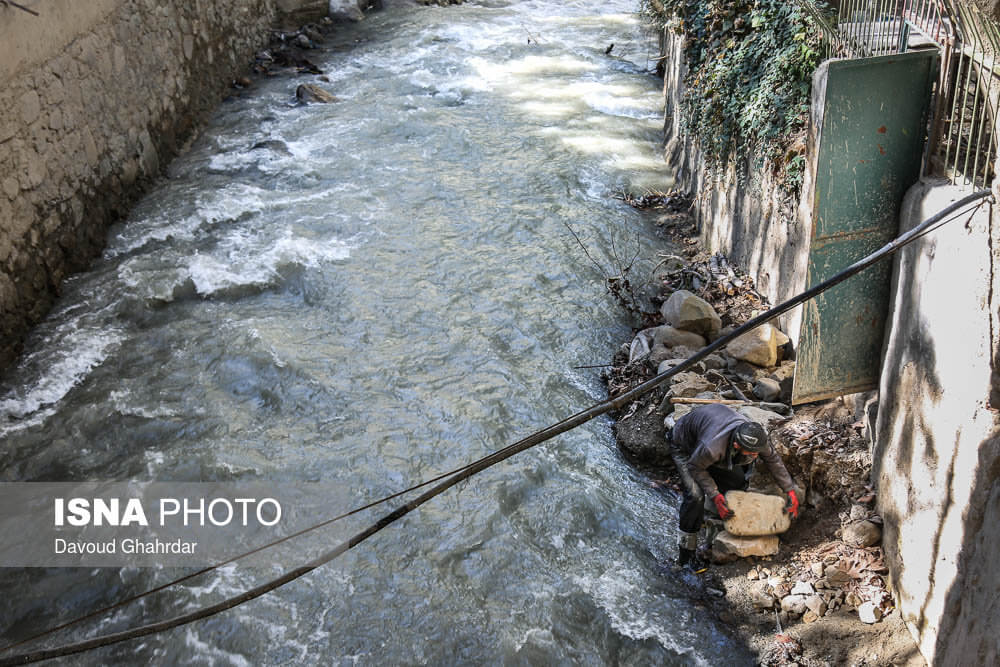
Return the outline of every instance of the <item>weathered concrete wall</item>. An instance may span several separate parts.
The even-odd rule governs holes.
[[[676,188],[694,194],[696,218],[700,227],[702,244],[712,252],[721,251],[755,278],[757,289],[774,303],[779,303],[805,289],[809,240],[808,207],[802,215],[799,202],[790,198],[778,184],[771,170],[758,168],[752,156],[730,163],[723,173],[708,168],[695,142],[683,129],[681,105],[686,69],[683,58],[682,39],[668,31],[663,39],[664,69],[666,161],[676,170]],[[801,310],[796,309],[779,320],[779,327],[797,344]],[[807,177],[802,189],[808,193],[811,188],[811,180]]]
[[[969,222],[953,222],[903,250],[895,261],[891,321],[882,370],[873,475],[878,489],[878,508],[885,521],[883,545],[901,612],[929,663],[945,665],[1000,664],[1000,562],[995,556],[1000,533],[1000,429],[996,357],[1000,336],[997,269],[1000,265],[1000,229],[986,206]],[[901,231],[909,229],[970,191],[922,182],[908,193],[901,218]]]
[[[0,367],[13,360],[26,329],[47,311],[65,274],[83,268],[103,245],[106,225],[126,211],[133,198],[179,148],[200,119],[218,104],[231,81],[246,70],[255,50],[264,44],[277,13],[276,0],[204,0],[168,4],[151,0],[48,0],[26,3],[41,14],[36,17],[9,6],[0,6],[0,169]]]

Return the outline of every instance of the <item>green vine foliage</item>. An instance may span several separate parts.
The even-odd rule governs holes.
[[[821,58],[821,32],[808,15],[792,0],[642,0],[643,12],[656,25],[667,28],[684,37],[684,52],[687,68],[683,106],[684,121],[688,130],[697,137],[704,154],[710,163],[724,164],[734,155],[750,154],[784,168],[786,183],[794,189],[801,177],[801,141],[798,148],[788,149],[799,140],[807,119],[812,75]]]

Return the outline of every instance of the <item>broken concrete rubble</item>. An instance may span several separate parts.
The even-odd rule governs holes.
[[[807,520],[794,522],[789,534],[782,536],[781,550],[773,556],[750,557],[751,563],[720,547],[732,537],[723,535],[718,549],[713,546],[710,556],[719,564],[708,571],[727,575],[727,597],[738,601],[740,589],[746,591],[742,610],[748,617],[773,623],[776,610],[783,628],[810,623],[810,633],[827,633],[852,618],[855,632],[863,627],[856,610],[867,601],[880,608],[883,620],[894,608],[884,580],[885,567],[879,547],[857,548],[840,539],[852,535],[846,528],[853,522],[868,520],[877,526],[880,520],[873,515],[873,495],[869,477],[871,451],[855,431],[859,417],[837,412],[828,405],[805,405],[793,411],[788,404],[796,358],[790,342],[777,352],[778,364],[766,369],[732,357],[725,349],[713,354],[725,364],[713,370],[709,365],[688,369],[716,385],[716,391],[700,394],[695,398],[751,399],[753,406],[740,406],[759,420],[771,425],[772,443],[799,484],[808,484],[806,499],[800,496]],[[705,288],[695,286],[691,291],[711,301],[727,328],[759,313],[762,302],[749,295],[724,295],[711,283]],[[677,418],[696,406],[672,402],[665,389],[647,400],[623,423],[614,426],[622,449],[628,451],[622,440],[636,438],[635,425],[651,421],[659,404],[661,414]],[[678,364],[676,359],[659,369],[633,367],[612,373],[608,385],[612,396],[631,386],[621,381],[629,374],[634,382]],[[780,403],[758,403],[752,387],[764,377],[781,385]],[[814,591],[808,595],[804,583],[797,592],[806,608],[799,616],[778,610],[779,600],[791,595],[796,582],[808,582]],[[655,486],[681,492],[669,462],[665,466],[666,479],[654,482]],[[859,509],[841,514],[840,531],[831,526],[829,511],[834,508],[849,508],[853,502]],[[688,273],[678,273],[670,279],[672,288],[689,288]],[[760,465],[751,480],[751,488],[766,489],[760,480],[770,478]],[[782,337],[776,332],[776,348],[782,348]],[[803,538],[821,540],[804,547]],[[899,624],[895,613],[887,619],[890,624]]]

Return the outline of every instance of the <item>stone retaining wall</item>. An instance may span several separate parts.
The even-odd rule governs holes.
[[[809,209],[800,212],[800,203],[794,200],[780,187],[769,169],[760,169],[751,155],[731,164],[721,173],[707,167],[696,143],[683,130],[681,106],[686,68],[683,56],[682,37],[665,31],[662,43],[664,69],[666,161],[675,169],[676,188],[694,195],[696,219],[700,227],[701,241],[705,248],[721,252],[755,278],[757,289],[776,305],[805,289],[809,241]],[[797,309],[779,319],[779,327],[797,344],[802,309]],[[808,178],[802,190],[808,192],[810,185]]]
[[[0,6],[0,189],[0,368],[14,360],[25,332],[47,312],[65,275],[82,268],[103,246],[106,226],[124,213],[137,195],[177,151],[199,121],[219,103],[232,81],[246,71],[256,49],[264,44],[278,11],[275,0],[204,0],[168,4],[151,0],[21,0],[41,15],[36,17],[9,6]]]

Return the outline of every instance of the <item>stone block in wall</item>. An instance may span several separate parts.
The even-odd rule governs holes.
[[[90,0],[86,3],[53,0],[55,9],[43,20],[0,23],[0,45],[21,45],[14,57],[0,62],[6,83],[0,93],[0,107],[10,111],[0,121],[0,212],[4,220],[0,246],[7,256],[2,275],[7,277],[1,320],[0,367],[10,361],[27,326],[44,313],[65,271],[82,268],[98,250],[107,224],[153,179],[198,122],[219,103],[230,82],[249,65],[255,50],[266,43],[276,12],[275,0],[215,0],[209,3],[148,3],[131,0]],[[197,35],[187,60],[182,35]]]

